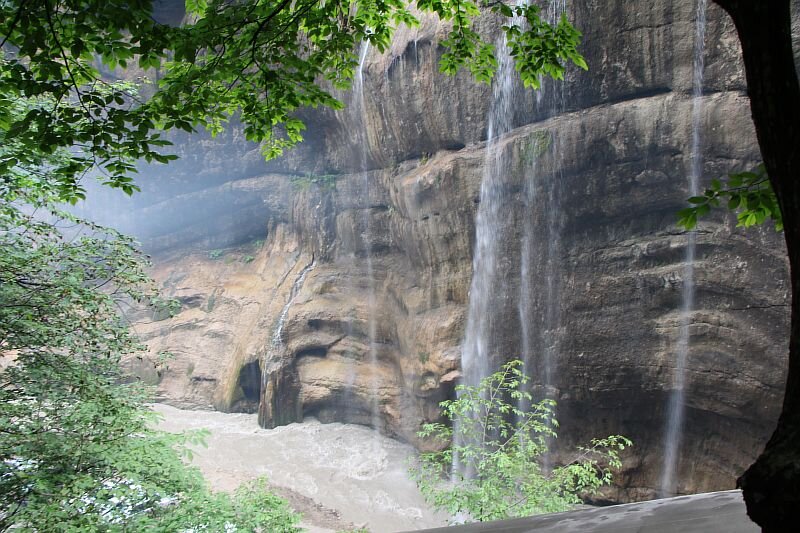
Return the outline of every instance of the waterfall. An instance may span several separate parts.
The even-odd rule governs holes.
[[[689,330],[695,295],[694,267],[696,232],[691,230],[687,235],[687,242],[684,262],[681,312],[678,341],[675,356],[675,366],[666,422],[664,446],[664,459],[660,484],[660,497],[667,497],[677,494],[677,482],[676,478],[679,452],[683,437],[685,406],[685,377],[690,337]],[[699,181],[702,171],[702,140],[701,136],[702,102],[707,0],[698,0],[696,8],[696,30],[694,47],[693,70],[691,157],[691,164],[688,182],[689,196],[696,196],[699,191]]]
[[[489,375],[492,340],[491,326],[497,293],[498,242],[507,214],[504,210],[503,184],[506,174],[503,167],[503,148],[499,142],[500,137],[511,129],[513,113],[512,107],[515,71],[504,38],[498,44],[498,67],[493,86],[493,92],[488,123],[488,135],[483,177],[480,192],[480,202],[477,214],[475,244],[473,255],[473,273],[469,295],[468,317],[462,356],[462,368],[464,383],[468,385],[477,385],[481,379]]]
[[[497,42],[498,67],[495,77],[489,116],[486,155],[477,217],[472,280],[470,290],[466,332],[462,350],[463,384],[476,385],[493,370],[491,366],[497,356],[519,355],[524,361],[527,373],[535,368],[550,397],[554,389],[560,325],[559,281],[561,217],[558,207],[560,200],[560,175],[557,155],[551,179],[540,179],[536,158],[548,148],[544,143],[552,143],[552,152],[558,152],[556,139],[534,139],[529,149],[534,153],[523,188],[523,202],[527,209],[521,245],[519,294],[514,296],[521,330],[518,354],[496,354],[498,339],[494,338],[495,315],[501,310],[505,282],[499,270],[503,259],[499,246],[506,234],[508,221],[507,200],[503,195],[506,174],[510,174],[499,139],[513,128],[514,109],[520,102],[517,94],[520,86],[504,37]],[[547,116],[555,115],[564,110],[564,84],[551,80],[543,80],[542,88],[536,93],[536,107]],[[566,10],[566,0],[557,0],[550,3],[546,19],[554,25]],[[535,222],[532,211],[537,201],[537,194],[542,194],[548,209],[543,220]],[[469,476],[470,472],[454,457],[454,472]],[[529,406],[521,402],[519,407],[526,410]],[[536,243],[545,243],[537,250]],[[532,363],[538,357],[537,365]]]
[[[539,368],[541,382],[545,387],[547,396],[552,397],[557,386],[557,363],[559,348],[561,319],[560,310],[560,278],[561,230],[560,191],[562,180],[559,141],[557,136],[547,139],[550,143],[553,163],[550,180],[542,185],[543,191],[546,195],[546,216],[544,222],[544,241],[543,290],[538,295],[542,300],[543,312],[542,323],[543,329],[540,333],[541,361]],[[555,116],[565,110],[565,83],[550,79],[548,83],[543,83],[537,104],[541,108],[545,106],[546,116]],[[551,24],[557,24],[560,18],[566,11],[566,0],[557,0],[550,4],[548,19]],[[524,298],[531,298],[534,294],[524,294]],[[550,92],[544,92],[548,87]]]
[[[562,179],[559,143],[558,137],[543,129],[530,139],[527,146],[526,178],[523,186],[525,215],[520,258],[520,292],[517,309],[521,332],[521,355],[526,373],[532,376],[534,381],[541,383],[544,397],[556,399],[558,386],[557,375],[561,335],[560,283],[562,216],[560,208]],[[536,93],[536,109],[543,117],[553,117],[564,111],[566,98],[563,82],[543,78],[541,87]],[[566,0],[558,0],[550,3],[546,19],[554,25],[567,10]],[[541,468],[547,472],[553,467],[550,452],[541,455]],[[538,160],[546,153],[550,153],[549,175],[543,173]],[[530,402],[520,399],[517,406],[522,412],[530,409]],[[541,399],[543,394],[529,389],[536,399]]]
[[[267,350],[265,350],[261,362],[261,388],[260,392],[261,404],[259,407],[259,424],[263,424],[263,414],[269,411],[265,403],[265,398],[268,394],[270,380],[275,372],[280,372],[281,365],[279,361],[273,360],[276,354],[279,354],[284,345],[283,340],[283,330],[289,311],[301,289],[308,274],[313,268],[315,264],[315,258],[312,256],[311,260],[299,273],[295,279],[290,290],[289,296],[280,313]]]
[[[289,297],[280,314],[272,337],[271,344],[272,348],[278,348],[283,345],[282,332],[288,313],[296,298],[309,272],[313,269],[315,262],[313,255],[311,260],[299,273],[292,286]]]
[[[368,171],[368,150],[369,144],[366,119],[366,105],[364,95],[364,67],[369,50],[369,41],[363,41],[360,46],[358,67],[355,74],[353,97],[353,110],[357,113],[358,135],[360,146],[360,153],[359,170],[362,181],[362,192],[367,203],[363,211],[362,223],[363,227],[363,240],[366,269],[366,279],[368,286],[367,311],[368,329],[368,364],[371,371],[369,391],[370,397],[370,422],[375,430],[380,431],[381,423],[379,400],[379,393],[377,341],[377,333],[375,283],[375,279],[372,252],[370,210],[371,212],[370,187],[370,179]]]
[[[493,324],[501,306],[503,280],[498,278],[499,245],[507,222],[506,199],[503,194],[505,178],[508,174],[505,167],[504,151],[499,139],[513,128],[515,94],[519,85],[507,42],[504,35],[496,43],[498,66],[492,85],[492,97],[488,119],[487,143],[476,223],[476,231],[473,255],[473,271],[470,289],[466,329],[462,350],[461,364],[463,376],[462,383],[469,386],[476,386],[493,371],[490,363],[496,339],[493,335]],[[458,455],[453,455],[453,475],[460,474],[468,477],[473,474],[469,466],[461,464]],[[456,427],[460,421],[455,420]]]

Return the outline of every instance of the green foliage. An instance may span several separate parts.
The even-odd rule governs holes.
[[[545,471],[539,462],[548,451],[547,442],[556,436],[555,401],[546,399],[534,404],[530,394],[520,388],[528,382],[528,377],[521,371],[521,361],[511,361],[476,386],[457,386],[458,399],[441,402],[442,414],[451,424],[433,423],[424,425],[418,435],[449,446],[440,451],[422,454],[412,474],[424,496],[432,505],[453,515],[464,514],[477,521],[492,520],[543,513],[564,511],[581,502],[581,496],[592,494],[612,480],[611,470],[621,467],[619,453],[632,443],[620,435],[592,440],[589,445],[578,449],[574,458],[567,464]],[[462,467],[451,472],[454,456]],[[519,407],[520,403],[531,406],[524,409]]]
[[[162,304],[145,272],[146,262],[129,240],[110,230],[86,223],[52,209],[45,223],[4,200],[0,205],[0,344],[3,358],[10,358],[9,365],[0,375],[0,530],[13,526],[25,531],[111,531],[124,530],[173,531],[207,525],[222,532],[224,523],[239,524],[248,531],[253,523],[275,531],[292,531],[293,515],[273,496],[260,489],[244,489],[239,496],[212,495],[197,471],[185,467],[175,449],[198,441],[203,435],[171,435],[151,429],[156,416],[144,407],[149,392],[137,383],[127,384],[118,364],[122,355],[136,353],[142,348],[118,311],[135,300]],[[65,236],[58,228],[65,221],[82,232]],[[45,199],[37,199],[42,210]]]
[[[290,178],[293,188],[300,191],[307,190],[313,186],[318,187],[323,190],[328,191],[335,190],[338,176],[332,174],[316,175],[308,173],[301,176],[294,176]]]
[[[175,358],[175,354],[171,352],[162,350],[157,353],[154,362],[153,360],[154,366],[158,369],[164,369],[168,368],[168,363]]]
[[[138,190],[129,174],[135,172],[134,164],[137,159],[162,162],[173,160],[175,156],[161,154],[157,148],[170,144],[157,133],[151,133],[151,126],[140,111],[132,109],[133,103],[138,97],[136,87],[129,82],[98,83],[96,71],[88,65],[77,71],[60,66],[65,60],[61,57],[49,57],[49,51],[38,50],[27,64],[23,55],[32,46],[48,46],[50,37],[39,44],[32,40],[42,37],[36,34],[29,36],[32,42],[15,53],[0,54],[0,138],[4,147],[0,158],[0,170],[6,190],[43,187],[43,180],[49,181],[47,187],[56,188],[63,199],[72,203],[85,197],[85,191],[79,184],[80,178],[92,169],[100,169],[99,177],[104,184],[120,189],[129,195]],[[74,95],[70,84],[91,85]],[[62,72],[65,79],[56,82],[57,72]],[[0,12],[7,8],[7,2],[0,5]]]
[[[248,264],[254,261],[255,259],[256,258],[252,255],[246,255],[241,258],[243,263]]]
[[[208,7],[208,0],[185,0],[185,9],[187,13],[195,16],[200,17],[204,16],[205,12]]]
[[[127,531],[246,530],[293,531],[297,518],[262,485],[244,489],[235,496],[212,494],[197,470],[185,466],[179,453],[192,457],[185,445],[202,443],[203,433],[172,435],[152,429],[156,416],[144,406],[150,391],[121,372],[121,357],[136,355],[143,349],[122,312],[133,305],[151,304],[155,314],[176,312],[176,301],[162,298],[145,271],[149,264],[130,238],[60,211],[57,204],[74,199],[78,190],[49,175],[73,155],[62,148],[48,152],[35,148],[26,158],[3,171],[0,192],[0,357],[4,361],[0,373],[0,530],[41,531]],[[0,145],[0,159],[19,149],[13,141]],[[22,115],[30,105],[15,101],[10,110]],[[164,352],[156,359],[162,365],[168,356]]]
[[[300,107],[343,106],[323,87],[348,88],[355,74],[357,44],[364,40],[384,52],[397,24],[417,25],[404,0],[367,0],[355,2],[186,0],[193,21],[176,28],[154,21],[151,0],[65,0],[58,2],[0,1],[0,152],[0,355],[15,359],[0,375],[0,529],[13,526],[25,530],[135,530],[162,531],[231,529],[289,531],[295,518],[260,486],[243,489],[235,498],[208,492],[197,472],[185,469],[174,451],[187,437],[171,437],[150,429],[152,417],[142,405],[147,393],[137,385],[121,385],[128,379],[119,370],[120,357],[142,350],[118,311],[131,303],[151,302],[164,308],[145,271],[146,262],[127,237],[59,212],[55,204],[85,199],[82,177],[96,174],[102,183],[131,195],[138,190],[131,176],[139,159],[164,163],[176,158],[163,152],[168,143],[159,130],[177,129],[190,132],[202,127],[217,135],[234,114],[241,119],[246,139],[262,143],[264,155],[270,159],[301,140],[304,125],[294,114]],[[554,28],[539,18],[536,8],[514,7],[530,27],[530,33],[512,24],[506,30],[524,83],[536,87],[540,75],[561,77],[566,60],[582,65],[574,47],[579,36],[564,19]],[[470,22],[479,10],[473,2],[457,0],[423,0],[417,6],[454,23],[441,64],[446,73],[466,66],[479,80],[488,81],[497,65],[490,44],[481,43]],[[149,99],[142,99],[135,83],[111,83],[99,71],[135,66],[144,71],[158,69],[160,81]]]
[[[542,75],[562,79],[568,61],[584,69],[588,67],[577,49],[581,35],[568,21],[564,15],[555,27],[541,17],[541,7],[531,4],[509,6],[499,2],[490,7],[494,11],[511,20],[504,28],[510,49],[518,71],[525,86],[539,88]],[[435,13],[440,19],[452,21],[452,29],[442,44],[445,48],[440,64],[440,71],[454,75],[460,68],[467,68],[477,80],[488,83],[492,78],[497,67],[493,44],[483,42],[473,27],[472,19],[481,13],[478,5],[470,0],[419,0],[416,5],[423,11]]]
[[[305,126],[294,112],[303,107],[327,106],[338,110],[343,105],[323,87],[349,88],[354,76],[359,42],[367,41],[380,52],[386,50],[397,25],[418,25],[405,0],[329,2],[276,0],[232,2],[224,0],[185,0],[192,20],[177,28],[154,21],[151,0],[69,0],[58,2],[5,1],[0,2],[0,43],[7,54],[0,59],[0,134],[14,143],[0,162],[0,173],[16,166],[37,166],[31,158],[63,148],[71,150],[63,162],[46,175],[68,193],[64,198],[75,202],[85,194],[77,182],[84,173],[95,167],[104,172],[104,182],[129,194],[137,190],[130,177],[137,159],[167,163],[176,156],[164,154],[162,148],[170,144],[157,130],[205,128],[213,134],[219,133],[234,114],[240,118],[247,140],[263,143],[263,154],[270,159],[301,140]],[[499,2],[490,8],[510,20],[505,30],[517,68],[525,85],[538,88],[542,75],[562,79],[568,62],[587,68],[577,48],[581,35],[563,17],[555,26],[542,19],[537,5],[508,6]],[[452,29],[442,44],[441,70],[451,74],[465,67],[479,80],[489,82],[497,66],[492,44],[482,42],[471,20],[482,12],[476,3],[469,0],[419,0],[417,7],[452,23]],[[152,96],[144,102],[133,83],[109,83],[99,70],[134,67],[159,70],[159,82]],[[27,107],[21,115],[10,109],[22,100]]]
[[[279,533],[300,532],[298,525],[299,516],[292,512],[284,500],[270,492],[265,479],[261,478],[239,487],[232,496],[224,492],[214,493],[207,491],[193,493],[188,497],[180,499],[180,503],[166,513],[142,513],[130,530],[137,531],[151,531],[167,533],[178,531],[205,531],[218,532],[239,531],[243,532],[260,531]]]
[[[207,254],[208,258],[212,260],[216,260],[222,257],[225,253],[225,251],[221,249],[216,249],[212,250],[209,250]]]
[[[176,299],[172,298],[163,298],[160,296],[154,296],[150,298],[151,307],[153,307],[152,320],[155,321],[159,321],[174,317],[180,312],[181,306],[180,302]]]
[[[770,219],[774,221],[776,231],[783,231],[783,225],[782,214],[763,164],[750,171],[730,174],[725,182],[718,179],[713,180],[710,188],[705,190],[702,196],[697,196],[689,198],[690,207],[680,210],[678,214],[679,219],[678,224],[688,230],[694,229],[699,218],[708,214],[712,207],[718,207],[725,200],[727,208],[736,212],[739,227],[748,227],[761,224]]]
[[[508,16],[515,15],[526,21],[527,27],[512,24],[504,28],[508,42],[516,67],[525,87],[540,88],[542,76],[547,76],[557,80],[563,80],[567,62],[571,62],[583,70],[587,70],[588,66],[582,56],[577,50],[582,34],[570,24],[565,13],[554,27],[540,17],[540,7],[534,4],[524,4],[511,7],[501,3],[493,8]]]
[[[545,154],[552,144],[552,133],[547,130],[540,130],[531,134],[526,141],[523,147],[522,159],[527,164],[531,164]]]

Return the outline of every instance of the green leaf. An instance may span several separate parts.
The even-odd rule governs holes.
[[[197,16],[202,17],[205,13],[208,7],[208,3],[207,0],[185,0],[185,9],[187,13]]]
[[[696,226],[697,218],[707,215],[711,211],[711,207],[719,207],[721,199],[727,199],[727,209],[737,212],[738,226],[747,227],[763,223],[770,219],[774,220],[776,229],[781,232],[783,227],[780,209],[763,165],[759,165],[752,171],[739,172],[730,174],[726,179],[716,179],[712,181],[710,189],[706,190],[704,196],[689,197],[688,202],[696,207],[684,209],[678,212],[678,224],[687,229],[692,229]]]
[[[580,68],[584,70],[588,70],[588,65],[583,57],[578,55],[578,56],[573,57],[571,58],[574,64],[578,66]]]

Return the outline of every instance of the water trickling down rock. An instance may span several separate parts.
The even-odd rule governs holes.
[[[692,99],[696,2],[635,2],[583,2],[570,4],[570,15],[583,33],[588,72],[569,70],[562,90],[564,106],[556,111],[527,94],[513,110],[512,130],[487,144],[491,90],[463,76],[440,77],[436,53],[445,29],[430,18],[414,29],[401,29],[384,55],[370,54],[364,85],[364,124],[369,140],[369,195],[365,199],[363,167],[352,118],[326,110],[302,112],[309,124],[306,143],[281,160],[262,163],[256,146],[233,143],[235,136],[177,147],[190,157],[170,168],[172,192],[138,199],[129,217],[149,223],[159,211],[180,213],[174,226],[143,226],[141,236],[155,255],[157,275],[171,293],[190,302],[176,318],[137,326],[156,351],[169,349],[177,355],[159,379],[162,399],[184,405],[233,408],[242,369],[262,356],[297,273],[314,256],[317,261],[285,318],[282,377],[289,386],[278,405],[294,419],[311,413],[329,421],[351,421],[371,425],[375,383],[380,384],[381,427],[387,434],[427,447],[414,436],[421,422],[438,419],[438,402],[453,394],[466,327],[478,209],[488,150],[503,154],[504,233],[496,244],[501,283],[493,307],[496,354],[505,359],[523,347],[521,323],[526,315],[531,357],[543,355],[536,338],[557,346],[557,363],[550,375],[562,423],[552,461],[567,460],[566,450],[599,434],[622,433],[636,442],[615,490],[603,496],[614,500],[650,497],[660,491],[664,454],[664,423],[674,382],[676,346],[681,326],[687,236],[675,227],[676,211],[686,205],[685,177],[691,173],[694,121],[703,129],[703,168],[717,176],[752,165],[758,157],[734,30],[714,3],[708,3],[703,111],[697,120]],[[684,391],[683,436],[676,477],[681,491],[727,488],[764,445],[778,413],[783,389],[788,319],[786,261],[780,238],[767,228],[743,231],[723,212],[714,214],[697,234],[693,271],[694,299],[689,327],[692,351]],[[256,238],[267,241],[251,264],[203,259],[207,249],[230,248],[230,256]],[[519,312],[519,292],[542,294],[547,271],[554,281],[551,302],[531,301],[529,312]],[[291,177],[336,174],[335,187],[292,188]],[[530,189],[530,148],[548,137],[553,145],[536,156],[536,189]],[[368,212],[372,273],[352,256],[364,257],[364,215]],[[526,267],[531,276],[521,281],[526,222],[535,221]],[[477,28],[494,40],[500,35],[497,19],[486,15]],[[355,413],[340,409],[345,392],[350,390]],[[370,364],[371,338],[378,340],[377,365]],[[559,210],[545,233],[554,198]]]

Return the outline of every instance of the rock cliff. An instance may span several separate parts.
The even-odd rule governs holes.
[[[324,421],[350,421],[378,426],[383,432],[425,447],[414,435],[420,424],[438,418],[438,402],[451,395],[458,378],[472,271],[475,220],[486,159],[487,118],[493,91],[461,75],[448,78],[437,73],[443,27],[427,18],[419,28],[400,30],[386,54],[369,53],[363,67],[364,103],[345,110],[305,112],[309,126],[306,143],[280,160],[267,163],[233,130],[220,140],[193,140],[178,146],[184,157],[165,174],[152,171],[152,185],[122,225],[137,232],[155,257],[155,274],[168,293],[182,300],[184,310],[172,319],[142,321],[137,327],[155,353],[168,350],[176,356],[157,372],[137,361],[137,370],[159,384],[160,398],[175,405],[259,412],[261,425],[272,426],[314,415]],[[504,223],[496,230],[500,279],[491,311],[493,362],[522,356],[540,377],[545,353],[551,358],[552,382],[545,392],[556,397],[561,428],[557,449],[564,459],[573,445],[609,433],[625,434],[636,443],[615,489],[604,496],[613,500],[637,500],[655,495],[662,461],[665,422],[680,327],[686,235],[675,226],[676,211],[685,205],[692,153],[692,70],[696,11],[692,1],[662,2],[581,0],[568,5],[571,20],[583,30],[588,72],[569,71],[564,83],[546,83],[543,94],[521,93],[515,102],[512,131],[497,142],[503,173]],[[769,227],[741,230],[730,215],[720,212],[699,226],[694,267],[695,303],[690,313],[685,432],[678,468],[680,492],[733,488],[735,478],[754,459],[774,426],[782,397],[788,328],[787,265],[781,237]],[[753,165],[758,159],[735,31],[719,9],[710,4],[704,56],[706,68],[700,115],[703,173],[708,179]],[[480,31],[497,34],[497,21],[488,16],[480,20]]]

